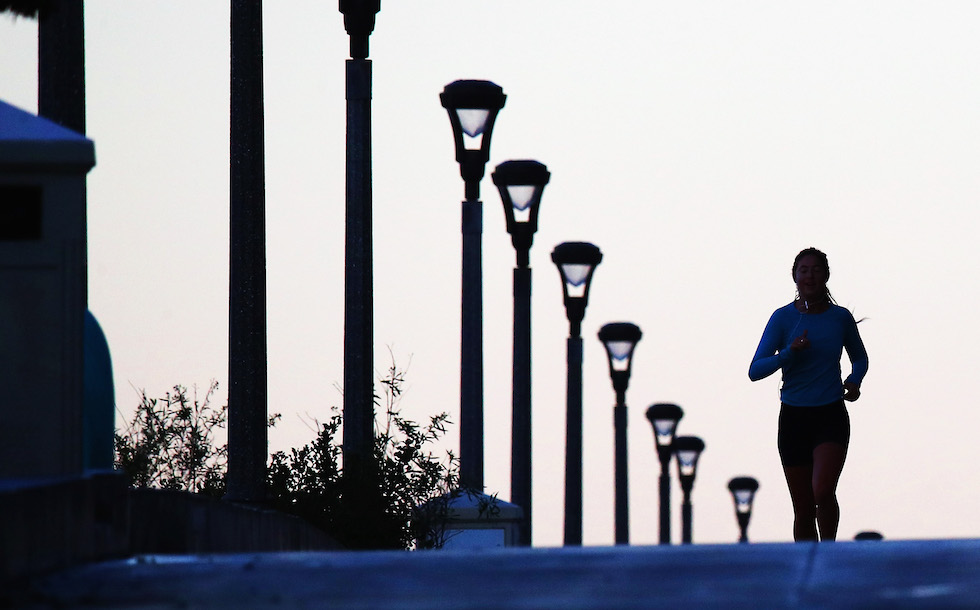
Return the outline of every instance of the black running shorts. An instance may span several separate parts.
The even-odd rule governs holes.
[[[801,407],[782,404],[779,416],[778,435],[778,449],[783,467],[810,465],[813,461],[813,451],[819,445],[826,442],[838,443],[847,449],[850,435],[850,426],[849,417],[843,399],[827,405],[812,407]]]

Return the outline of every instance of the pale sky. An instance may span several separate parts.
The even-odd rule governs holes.
[[[968,308],[980,301],[976,258],[980,192],[980,39],[975,35],[980,8],[973,0],[803,3],[771,0],[672,2],[533,0],[384,0],[371,41],[374,78],[375,367],[409,366],[403,412],[418,420],[459,408],[460,206],[463,194],[448,118],[437,97],[447,83],[463,78],[492,79],[509,96],[496,125],[483,196],[486,490],[509,499],[513,251],[489,172],[508,159],[537,159],[551,170],[531,258],[533,281],[534,545],[555,546],[562,542],[566,319],[551,249],[562,241],[591,241],[603,250],[584,324],[585,545],[613,544],[613,391],[597,329],[609,321],[633,321],[645,334],[635,353],[628,400],[632,544],[657,542],[657,463],[646,408],[654,402],[677,402],[686,412],[678,431],[706,441],[693,493],[695,542],[733,543],[739,536],[727,483],[732,476],[753,475],[761,482],[749,534],[753,542],[791,540],[792,513],[775,446],[779,376],[751,384],[746,370],[770,313],[794,298],[790,267],[795,253],[811,244],[829,253],[833,295],[858,318],[871,363],[861,399],[851,405],[851,448],[839,488],[841,540],[873,528],[891,539],[980,536],[978,373],[980,332]],[[112,351],[118,408],[128,416],[138,403],[137,387],[159,396],[174,384],[206,386],[212,377],[227,386],[229,8],[226,2],[92,0],[86,3],[87,120],[98,163],[89,176],[89,306],[102,323]],[[344,65],[349,43],[336,2],[289,0],[264,3],[268,261],[269,408],[284,419],[270,435],[271,451],[311,441],[310,420],[327,418],[343,378]],[[36,23],[0,16],[0,99],[36,113]],[[680,541],[680,494],[672,464],[674,541]]]

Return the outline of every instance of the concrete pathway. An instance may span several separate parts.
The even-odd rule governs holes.
[[[83,566],[36,580],[18,603],[25,608],[521,608],[894,608],[899,607],[980,608],[980,540],[948,540],[940,541],[872,541],[831,543],[512,549],[485,551],[367,552],[322,552],[189,556],[150,556]]]

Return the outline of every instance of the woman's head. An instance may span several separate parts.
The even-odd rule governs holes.
[[[818,249],[811,247],[799,252],[794,261],[792,269],[792,275],[798,291],[801,298],[809,300],[831,299],[827,284],[830,274],[830,270],[827,255]]]

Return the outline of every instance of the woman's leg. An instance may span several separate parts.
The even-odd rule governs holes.
[[[802,466],[784,466],[784,472],[789,489],[794,512],[794,541],[817,541],[816,514],[816,507],[813,488],[814,470],[812,465],[804,465]]]
[[[835,540],[839,521],[839,507],[836,496],[836,489],[846,456],[847,447],[835,442],[825,442],[817,446],[814,450],[814,459],[812,473],[812,492],[816,507],[816,518],[821,540]]]

